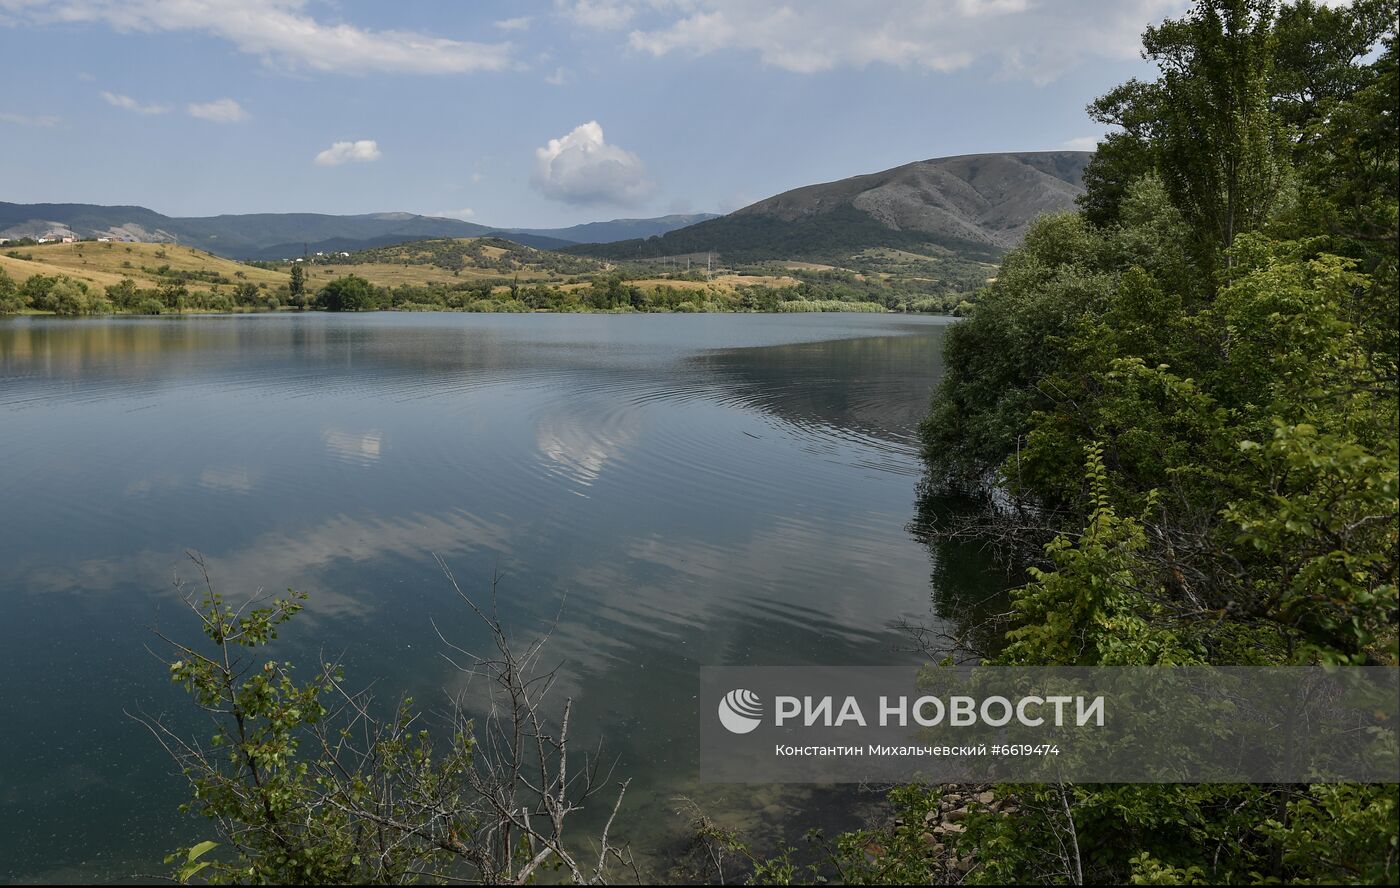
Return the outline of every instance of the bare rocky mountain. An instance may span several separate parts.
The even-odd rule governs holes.
[[[1031,221],[1044,214],[1073,209],[1090,152],[1032,152],[967,155],[919,161],[876,173],[794,189],[752,204],[728,215],[652,238],[578,247],[571,251],[616,258],[664,256],[713,251],[735,261],[787,258],[840,258],[875,246],[993,257],[1019,243]]]
[[[1018,244],[1030,222],[1040,215],[1071,209],[1076,196],[1082,192],[1081,173],[1092,152],[1045,152],[1039,153],[968,155],[915,162],[882,172],[787,191],[734,212],[734,216],[771,216],[791,223],[849,205],[893,230],[922,232],[1007,249]]]

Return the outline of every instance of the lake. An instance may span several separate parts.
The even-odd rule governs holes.
[[[343,651],[350,685],[377,683],[381,697],[408,691],[429,708],[458,680],[430,621],[463,647],[485,643],[433,561],[443,557],[467,591],[484,592],[498,571],[502,614],[524,636],[560,619],[551,644],[580,730],[601,740],[634,781],[623,825],[642,860],[656,865],[685,841],[680,795],[758,831],[850,814],[819,792],[707,786],[696,775],[694,675],[699,665],[878,665],[910,659],[901,623],[930,623],[935,599],[957,581],[911,533],[920,470],[915,432],[939,373],[945,318],[893,315],[682,315],[270,314],[80,320],[0,319],[0,652],[6,672],[0,727],[0,878],[90,880],[165,871],[160,859],[173,847],[210,837],[207,824],[175,812],[188,793],[161,750],[125,712],[165,714],[207,736],[146,646],[157,647],[150,626],[191,641],[199,630],[180,604],[171,579],[195,577],[186,549],[204,554],[215,585],[231,599],[293,587],[312,596],[285,639],[294,655]]]

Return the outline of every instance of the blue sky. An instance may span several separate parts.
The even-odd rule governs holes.
[[[139,204],[171,215],[293,211],[349,213],[395,210],[454,216],[496,226],[551,226],[623,216],[729,210],[788,188],[873,171],[924,158],[973,152],[1083,147],[1101,133],[1082,113],[1088,100],[1146,67],[1137,54],[1137,37],[1146,25],[1179,12],[1183,0],[799,0],[596,0],[355,2],[350,0],[0,0],[0,201]]]

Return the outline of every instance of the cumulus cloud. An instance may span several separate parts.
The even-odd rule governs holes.
[[[508,31],[522,31],[530,29],[533,19],[529,16],[522,16],[508,19],[499,20],[494,23],[497,28]]]
[[[369,162],[378,160],[381,156],[381,152],[375,140],[359,140],[355,141],[337,141],[314,157],[314,164],[321,166],[335,166],[350,162]]]
[[[577,127],[562,138],[552,139],[543,147],[536,150],[536,164],[531,183],[548,198],[580,206],[607,204],[634,206],[645,200],[653,191],[654,185],[647,177],[643,163],[636,155],[618,146],[607,143],[601,126],[594,120]]]
[[[774,5],[728,0],[594,0],[612,8],[611,17],[629,21],[644,11],[652,12],[646,24],[629,32],[631,48],[658,57],[676,53],[700,56],[729,50],[756,54],[765,64],[802,74],[878,64],[947,72],[988,60],[1004,76],[1046,83],[1088,58],[1132,58],[1138,51],[1140,34],[1147,25],[1184,10],[1186,0],[1124,0],[1109,4],[1096,0],[836,0],[807,0],[803,4]]]
[[[565,15],[575,23],[585,27],[603,30],[621,28],[630,22],[636,13],[639,4],[628,0],[556,0],[556,7]]]
[[[104,90],[99,94],[108,104],[121,109],[145,115],[154,115],[166,113],[171,109],[167,106],[156,104],[143,104],[129,96]]]
[[[236,100],[229,98],[223,98],[204,103],[192,103],[187,106],[187,112],[192,116],[218,123],[232,123],[244,121],[249,117],[248,113]]]
[[[194,31],[213,35],[273,65],[353,74],[380,73],[445,74],[504,69],[512,63],[510,44],[469,42],[406,30],[370,30],[347,23],[325,23],[304,12],[306,0],[144,0],[0,0],[0,13],[8,13],[10,23],[82,22],[104,24],[120,32]]]

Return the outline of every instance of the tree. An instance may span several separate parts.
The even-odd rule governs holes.
[[[1162,76],[1151,82],[1131,80],[1089,104],[1090,117],[1117,130],[1106,136],[1085,172],[1086,193],[1078,200],[1091,222],[1104,225],[1117,220],[1118,201],[1136,176],[1154,169],[1168,185],[1179,207],[1197,230],[1196,243],[1205,260],[1227,248],[1236,234],[1256,228],[1285,190],[1286,156],[1291,151],[1297,164],[1314,151],[1315,125],[1376,81],[1373,72],[1360,62],[1394,31],[1396,0],[1361,0],[1346,7],[1330,7],[1306,0],[1276,8],[1271,0],[1200,0],[1189,17],[1148,29],[1144,37],[1144,56],[1157,63]],[[1368,126],[1385,125],[1384,103],[1368,120]],[[1346,128],[1328,124],[1323,128],[1335,134]]]
[[[1335,8],[1308,0],[1281,7],[1274,30],[1276,39],[1273,85],[1274,105],[1284,123],[1298,136],[1331,105],[1349,100],[1369,79],[1365,66],[1360,63],[1394,25],[1397,13],[1395,0],[1357,0],[1348,8]]]
[[[300,308],[306,308],[305,273],[301,263],[293,262],[291,265],[289,286],[290,302]]]
[[[25,303],[20,294],[19,288],[14,281],[4,270],[0,267],[0,314],[12,314],[20,312],[24,309]]]
[[[362,311],[375,310],[378,306],[375,290],[368,280],[353,274],[332,280],[320,292],[317,297],[317,305],[328,311]]]
[[[141,300],[142,293],[137,289],[133,280],[129,278],[123,278],[119,283],[106,286],[106,293],[109,300],[120,310],[127,311],[135,309]]]
[[[90,284],[82,282],[69,280],[54,289],[53,294],[56,305],[55,311],[60,314],[77,315],[89,315],[110,313],[112,307],[101,287],[94,283]]]
[[[35,274],[25,279],[19,288],[19,296],[27,306],[42,311],[50,310],[47,302],[49,292],[58,281],[60,277]]]
[[[189,306],[190,294],[188,289],[183,283],[171,282],[161,286],[157,292],[157,298],[164,308],[173,311],[182,311]]]
[[[1268,0],[1199,0],[1191,16],[1148,29],[1143,38],[1145,56],[1159,65],[1162,75],[1151,91],[1152,135],[1160,176],[1191,229],[1199,260],[1209,268],[1228,260],[1228,252],[1238,234],[1258,228],[1269,214],[1281,185],[1287,142],[1281,120],[1272,111],[1270,90],[1274,66],[1273,3]]]

